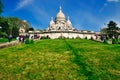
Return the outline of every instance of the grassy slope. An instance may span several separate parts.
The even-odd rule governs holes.
[[[87,40],[76,40],[73,39],[69,40],[42,40],[33,44],[26,45],[24,44],[9,48],[1,50],[0,51],[0,79],[4,79],[17,80],[15,79],[21,80],[32,79],[51,80],[55,79],[56,80],[119,80],[120,78],[120,48],[119,50],[120,45],[109,45],[95,42]]]

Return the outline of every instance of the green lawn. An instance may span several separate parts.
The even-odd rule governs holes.
[[[7,42],[8,42],[8,39],[6,38],[0,38],[0,43]]]
[[[8,40],[8,38],[0,38],[0,43],[10,42]],[[12,38],[12,41],[17,40],[14,38]]]
[[[0,50],[0,80],[120,80],[120,45],[115,45],[105,44],[88,40],[68,39],[70,40],[59,40],[55,39],[57,40],[43,40],[36,42],[33,44],[21,44],[17,46],[12,47]]]

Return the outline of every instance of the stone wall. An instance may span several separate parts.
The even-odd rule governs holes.
[[[0,44],[0,49],[9,47],[14,46],[20,43],[18,42],[20,41],[15,40],[17,41],[14,41],[3,43]]]
[[[62,36],[66,38],[78,38],[76,37],[82,38],[82,39],[87,37],[87,39],[91,39],[92,36],[94,40],[96,37],[94,32],[83,32],[69,31],[49,31],[41,32],[37,32],[33,31],[35,32],[31,31],[33,32],[29,32],[30,36],[31,37],[35,35],[42,37],[40,36],[46,36],[44,37],[48,36],[52,39],[54,39],[58,38]]]

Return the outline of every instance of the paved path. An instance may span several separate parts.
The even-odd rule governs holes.
[[[16,45],[20,42],[16,40],[14,41],[3,43],[0,44],[0,49],[12,46]]]

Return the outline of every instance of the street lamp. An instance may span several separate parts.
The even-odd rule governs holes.
[[[2,29],[2,26],[0,26],[0,29]]]
[[[0,38],[1,36],[1,32],[2,26],[0,26]]]
[[[2,28],[2,27],[1,25],[0,28],[0,32]]]

